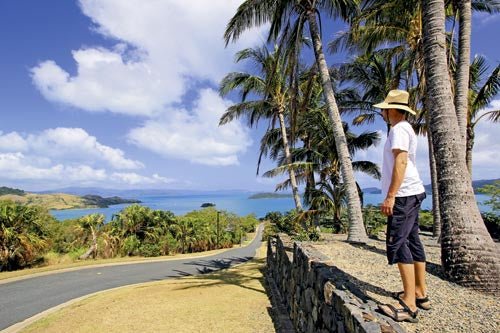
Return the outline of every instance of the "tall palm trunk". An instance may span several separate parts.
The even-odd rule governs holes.
[[[91,225],[90,228],[92,236],[92,244],[90,248],[83,254],[78,258],[82,260],[88,259],[91,254],[93,258],[95,258],[97,254],[98,249],[97,236],[95,231],[93,227]]]
[[[466,149],[466,162],[469,173],[472,177],[472,156],[475,136],[474,129],[471,125],[467,125]]]
[[[284,111],[282,107],[279,108],[278,115],[282,137],[283,145],[284,147],[286,160],[288,165],[288,169],[293,196],[296,208],[298,211],[302,211],[302,205],[300,199],[295,173],[291,166],[292,164],[292,160],[288,141],[287,136],[286,127],[284,117]]]
[[[430,173],[431,180],[432,198],[433,229],[433,236],[437,238],[440,243],[441,231],[441,222],[439,202],[438,181],[436,165],[436,161],[432,137],[432,133],[429,126],[430,120],[430,111],[429,104],[428,100],[426,96],[428,95],[427,87],[425,87],[425,93],[422,99],[424,105],[425,111],[425,120],[427,127],[428,150]]]
[[[361,206],[349,152],[347,147],[347,143],[338,108],[336,103],[328,68],[323,51],[321,38],[317,22],[316,11],[312,10],[307,13],[310,31],[313,42],[315,55],[322,84],[324,96],[327,103],[328,112],[332,123],[336,147],[340,162],[343,181],[346,187],[348,203],[349,228],[348,237],[348,241],[359,243],[366,243],[368,239],[363,222]]]
[[[465,150],[467,124],[468,102],[469,82],[470,50],[471,22],[471,0],[458,0],[459,22],[459,34],[458,59],[456,77],[455,105],[460,135]]]
[[[491,237],[486,229],[479,211],[472,187],[471,180],[466,167],[464,145],[458,141],[459,131],[457,116],[454,109],[451,91],[451,85],[447,70],[445,35],[445,21],[444,0],[428,0],[423,2],[424,55],[425,60],[430,118],[430,126],[436,158],[439,183],[439,199],[441,211],[442,227],[441,247],[442,251],[442,264],[446,275],[452,280],[462,285],[485,291],[496,292],[500,289],[500,255]]]
[[[439,243],[441,234],[441,223],[440,206],[439,199],[438,182],[437,175],[436,162],[433,144],[432,136],[429,130],[427,134],[429,149],[429,160],[431,181],[432,197],[432,202],[433,224],[433,236],[437,238]]]

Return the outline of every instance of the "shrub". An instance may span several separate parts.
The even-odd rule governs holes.
[[[268,241],[270,237],[277,235],[280,232],[276,224],[272,223],[266,223],[264,227],[262,238],[262,241]]]
[[[121,254],[124,256],[128,256],[137,255],[140,244],[140,240],[135,235],[131,235],[124,240],[121,247]]]
[[[482,217],[486,227],[490,234],[492,238],[499,239],[500,239],[500,216],[494,213],[488,212],[484,213],[482,213]]]
[[[367,233],[369,237],[376,237],[379,233],[384,231],[386,227],[387,223],[387,217],[382,214],[379,207],[371,205],[367,205],[363,210],[364,223]]]
[[[12,270],[26,267],[43,260],[43,254],[50,248],[49,228],[46,226],[53,220],[48,213],[47,210],[37,206],[25,206],[9,201],[0,202],[0,271],[5,270]]]
[[[161,254],[161,246],[162,245],[158,244],[147,243],[140,246],[138,252],[139,250],[139,254],[145,257],[153,257],[160,256]]]

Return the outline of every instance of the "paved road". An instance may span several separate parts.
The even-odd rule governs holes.
[[[0,284],[0,330],[22,321],[48,309],[73,299],[99,291],[137,283],[149,282],[198,274],[202,274],[229,267],[252,259],[261,243],[263,225],[260,225],[255,239],[247,247],[235,248],[219,254],[196,259],[182,259],[158,262],[132,264],[81,269],[76,271],[58,273],[25,279],[4,284]]]

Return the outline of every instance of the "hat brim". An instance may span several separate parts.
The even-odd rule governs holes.
[[[384,109],[397,109],[406,111],[413,115],[416,115],[416,112],[407,106],[396,104],[392,104],[384,102],[376,104],[372,105],[377,108]]]

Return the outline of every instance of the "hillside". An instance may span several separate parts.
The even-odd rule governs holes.
[[[22,196],[26,193],[22,190],[3,186],[1,187],[0,188],[0,196],[2,195],[6,195],[10,194]]]
[[[61,210],[66,209],[91,208],[105,208],[112,205],[127,203],[140,203],[140,200],[128,199],[123,199],[119,197],[112,197],[106,198],[96,195],[90,195],[80,196],[62,193],[46,194],[41,194],[29,193],[19,190],[23,194],[16,194],[17,192],[10,192],[10,194],[6,194],[0,195],[0,200],[11,200],[18,203],[28,205],[36,205],[45,207],[49,209]]]
[[[292,194],[288,194],[270,193],[257,193],[252,195],[247,199],[257,199],[276,198],[287,198],[292,197]]]
[[[48,209],[55,209],[59,210],[63,209],[86,208],[93,208],[98,206],[92,205],[88,205],[88,203],[81,197],[73,195],[60,193],[58,194],[37,194],[27,193],[23,195],[8,194],[0,196],[0,200],[11,200],[18,203],[28,205],[37,205],[45,207]]]

